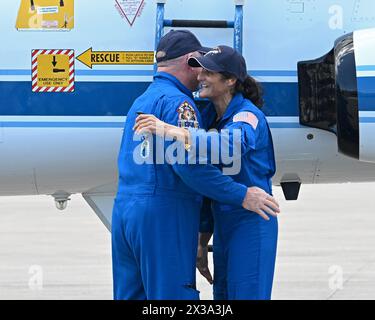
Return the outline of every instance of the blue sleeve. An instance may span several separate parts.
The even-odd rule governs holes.
[[[197,192],[203,195],[219,202],[238,206],[242,206],[242,204],[247,192],[247,187],[244,185],[236,182],[228,176],[223,174],[220,169],[210,164],[205,165],[201,164],[176,164],[172,166],[177,175],[178,174],[185,184],[186,184]]]
[[[172,164],[173,169],[177,175],[181,178],[184,183],[197,192],[211,199],[224,203],[239,206],[241,207],[247,191],[247,186],[236,182],[230,177],[223,174],[220,169],[213,165],[209,164],[188,164],[188,152],[184,152],[184,161]],[[186,98],[177,97],[171,100],[163,107],[162,120],[170,124],[187,128],[196,128],[200,126],[201,121],[200,116],[194,104],[191,100],[186,100]],[[168,147],[171,143],[166,142],[164,146]],[[165,153],[167,157],[168,152]]]
[[[211,200],[208,198],[204,197],[200,214],[200,226],[199,231],[202,233],[213,233],[214,227],[214,221],[212,212],[211,207]]]
[[[234,161],[240,159],[245,154],[251,150],[255,150],[259,148],[259,133],[261,125],[258,125],[256,129],[246,122],[233,122],[219,132],[215,130],[207,131],[200,129],[189,129],[192,138],[191,145],[193,152],[189,153],[190,161],[193,156],[198,163],[205,163],[225,165],[229,165]]]

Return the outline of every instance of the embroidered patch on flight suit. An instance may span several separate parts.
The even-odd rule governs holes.
[[[244,122],[249,124],[254,128],[252,129],[256,130],[258,123],[258,119],[253,113],[244,111],[237,114],[233,117],[233,122]]]
[[[177,110],[178,114],[178,126],[184,128],[198,128],[199,124],[197,120],[197,116],[193,106],[190,105],[189,102],[185,101],[179,106]]]

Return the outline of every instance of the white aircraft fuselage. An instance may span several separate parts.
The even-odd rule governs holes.
[[[69,12],[64,15],[64,25],[60,25],[59,15],[64,8],[38,0],[34,0],[34,11],[28,8],[30,28],[16,26],[16,21],[23,19],[20,4],[26,2],[6,0],[2,5],[0,27],[2,43],[0,53],[0,195],[54,195],[55,199],[66,199],[70,194],[81,193],[108,227],[110,210],[117,186],[117,158],[127,112],[135,98],[142,94],[152,80],[154,69],[153,64],[119,64],[116,56],[97,55],[91,67],[76,59],[89,48],[94,52],[133,52],[139,60],[140,54],[134,52],[153,51],[155,46],[157,6],[156,1],[146,0],[135,1],[134,7],[127,6],[127,1],[112,1],[86,0],[74,1],[74,16]],[[244,0],[243,15],[243,52],[249,73],[260,82],[263,88],[265,104],[263,110],[270,124],[276,154],[277,171],[272,183],[278,185],[284,182],[321,183],[364,182],[375,181],[375,53],[375,3],[370,0],[310,1]],[[190,0],[176,1],[168,0],[165,5],[165,19],[233,20],[235,5],[234,0]],[[191,28],[205,46],[233,45],[233,29],[205,29]],[[47,63],[41,57],[48,55],[58,57]],[[69,69],[66,80],[58,77]],[[74,58],[69,61],[69,50],[73,50]]]

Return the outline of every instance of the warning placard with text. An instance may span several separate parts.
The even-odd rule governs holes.
[[[49,50],[46,49],[42,50],[32,50],[32,92],[74,92],[74,50],[60,49]]]

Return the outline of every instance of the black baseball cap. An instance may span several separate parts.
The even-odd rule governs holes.
[[[209,71],[218,72],[226,72],[234,76],[243,83],[248,76],[247,69],[245,60],[241,54],[234,49],[228,46],[221,45],[214,48],[203,56],[197,58],[193,57],[188,60],[188,64],[192,67],[201,67]]]
[[[156,57],[156,61],[160,62],[173,59],[184,55],[191,52],[198,51],[202,53],[206,53],[212,49],[210,48],[203,47],[199,41],[193,33],[187,30],[171,30],[165,35],[161,38],[157,48]]]

